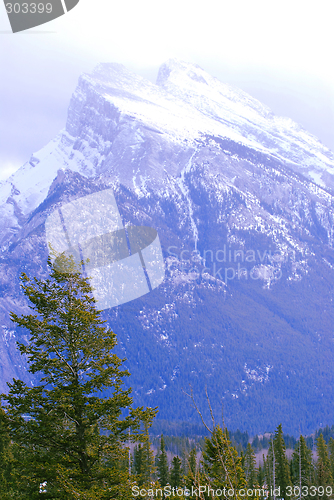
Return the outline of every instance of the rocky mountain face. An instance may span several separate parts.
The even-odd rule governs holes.
[[[90,75],[82,75],[70,103],[66,128],[6,181],[0,184],[1,265],[0,270],[0,350],[1,390],[6,390],[6,381],[15,376],[33,384],[27,373],[25,362],[16,352],[15,341],[27,333],[15,329],[9,318],[9,311],[20,313],[29,310],[19,287],[20,272],[46,277],[47,249],[45,227],[47,217],[67,202],[112,187],[124,225],[150,226],[158,231],[166,267],[166,278],[160,286],[143,297],[102,312],[118,336],[118,353],[125,358],[136,403],[160,407],[159,418],[173,420],[196,420],[196,414],[187,395],[190,383],[201,410],[207,415],[206,386],[216,415],[220,414],[223,405],[226,426],[256,432],[272,430],[281,422],[286,432],[310,432],[318,425],[333,424],[333,289],[334,267],[333,236],[334,194],[334,155],[314,137],[289,119],[277,117],[265,106],[242,91],[223,84],[195,65],[170,60],[161,67],[155,85],[115,64],[101,64]]]

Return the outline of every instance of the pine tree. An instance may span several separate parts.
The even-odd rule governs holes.
[[[145,437],[141,452],[141,472],[139,480],[140,484],[148,487],[151,483],[155,472],[154,463],[154,457],[149,438],[148,429],[146,425],[145,432]]]
[[[272,464],[273,452],[272,443],[270,443],[269,446],[267,456],[266,458],[263,454],[263,473],[266,487],[271,491],[273,487],[274,482],[273,479],[273,469]],[[271,498],[271,494],[269,494],[269,498]]]
[[[181,468],[182,470],[184,475],[186,475],[188,471],[188,467],[187,462],[188,456],[185,450],[185,448],[183,445],[181,452]]]
[[[95,306],[88,279],[82,276],[72,260],[62,255],[57,260],[58,266],[53,266],[49,261],[50,273],[46,280],[30,279],[23,273],[22,280],[23,291],[32,305],[33,313],[19,317],[15,314],[11,315],[13,321],[30,332],[30,339],[26,344],[18,343],[19,351],[27,356],[30,372],[39,375],[39,381],[35,387],[30,388],[20,380],[15,379],[9,385],[9,394],[1,397],[6,403],[5,409],[11,438],[18,450],[18,459],[16,465],[20,474],[20,498],[32,500],[40,497],[39,485],[46,482],[47,495],[51,498],[80,499],[130,498],[128,469],[120,467],[127,455],[124,445],[128,440],[128,428],[132,429],[131,440],[138,440],[142,423],[150,424],[156,412],[152,409],[132,408],[131,389],[122,390],[123,378],[129,376],[128,371],[120,369],[123,361],[112,352],[117,342],[115,334],[105,326]],[[110,397],[101,397],[104,390],[109,390]],[[127,417],[121,417],[127,410]]]
[[[283,433],[281,423],[277,429],[273,441],[273,464],[275,472],[275,480],[274,482],[275,488],[280,488],[280,496],[283,498],[288,498],[286,490],[287,486],[291,486],[291,481],[289,464],[288,460],[286,456],[286,450],[285,443],[283,437]]]
[[[13,449],[10,440],[8,424],[6,414],[0,406],[0,497],[2,500],[6,500],[15,496],[13,490],[15,487],[15,483],[16,477],[14,468]]]
[[[178,456],[174,456],[172,460],[172,465],[170,475],[170,483],[172,487],[179,488],[183,485],[182,475],[181,460]]]
[[[136,476],[137,481],[140,487],[142,484],[141,478],[142,472],[142,457],[143,449],[142,444],[139,444],[134,447],[133,459],[132,466],[132,474]]]
[[[224,488],[233,489],[235,493],[240,489],[245,488],[246,484],[245,475],[241,465],[241,460],[234,446],[232,446],[227,429],[223,431],[218,424],[213,430],[211,438],[205,438],[205,447],[203,451],[203,467],[205,473],[211,482],[212,487],[220,489]]]
[[[265,480],[265,484],[267,488],[269,491],[269,496],[270,500],[272,498],[272,494],[271,493],[274,488],[275,483],[274,478],[274,467],[275,463],[274,458],[273,445],[272,440],[269,444],[268,452],[266,458],[263,454],[263,472]]]
[[[196,450],[194,447],[190,452],[188,456],[186,461],[187,465],[187,473],[185,479],[185,484],[187,489],[191,490],[192,487],[196,484],[195,482],[197,475],[198,470],[197,465],[197,455]]]
[[[301,435],[295,447],[292,457],[291,465],[292,477],[292,484],[299,487],[300,496],[303,492],[303,499],[312,498],[305,492],[309,492],[309,488],[312,484],[312,475],[313,471],[312,456],[312,451],[307,447],[306,442],[303,436]]]
[[[317,451],[318,459],[316,465],[316,485],[325,487],[333,485],[333,478],[331,472],[331,465],[327,446],[322,434],[321,432],[317,440]]]
[[[330,454],[331,474],[334,482],[334,439],[331,437],[329,440],[328,446]],[[334,483],[333,486],[334,488]]]
[[[246,451],[244,457],[244,462],[243,467],[245,474],[247,484],[247,488],[257,488],[258,486],[258,476],[256,468],[256,460],[254,452],[250,444],[248,442]]]
[[[263,485],[264,487],[265,475],[264,466],[259,465],[258,469],[257,482],[260,488],[262,488]]]
[[[157,461],[158,478],[161,486],[164,487],[166,486],[169,480],[169,472],[167,454],[165,448],[164,438],[161,434],[160,451]]]

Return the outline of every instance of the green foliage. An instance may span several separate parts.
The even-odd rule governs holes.
[[[302,491],[309,491],[309,487],[313,484],[313,473],[312,452],[307,446],[304,437],[301,435],[299,440],[296,445],[292,457],[291,465],[292,479],[292,484],[300,487],[300,491]],[[304,498],[312,498],[308,496],[310,495],[305,495]],[[302,487],[308,487],[303,490]]]
[[[256,460],[255,455],[250,443],[248,443],[245,455],[244,454],[243,467],[244,471],[246,480],[247,488],[258,488],[258,472],[256,468]]]
[[[333,478],[331,472],[331,465],[327,446],[322,434],[321,433],[317,439],[317,451],[318,459],[316,464],[315,473],[316,483],[318,486],[322,486],[333,485]]]
[[[242,462],[235,448],[231,443],[227,429],[222,430],[218,424],[213,430],[211,438],[206,438],[206,444],[203,453],[203,466],[206,476],[210,479],[211,483],[214,488],[230,488],[236,491],[246,486],[246,481],[244,472],[242,468]]]
[[[330,426],[326,425],[326,426],[316,431],[315,435],[315,439],[317,439],[321,433],[327,445],[332,437],[333,440],[334,438],[334,425]]]
[[[169,480],[169,470],[168,465],[167,454],[165,448],[164,438],[162,434],[161,436],[160,451],[159,457],[158,455],[157,462],[158,478],[160,483],[162,487],[166,486]]]
[[[13,321],[19,326],[28,330],[31,335],[27,344],[18,343],[19,351],[28,357],[29,372],[40,375],[40,382],[32,389],[16,378],[9,385],[9,395],[3,395],[10,436],[17,449],[16,468],[20,475],[20,489],[17,498],[40,498],[39,485],[46,482],[46,492],[44,498],[79,499],[130,498],[129,477],[126,462],[127,451],[124,446],[128,439],[139,440],[142,423],[150,424],[156,412],[152,409],[132,408],[131,389],[122,390],[123,378],[129,376],[128,371],[122,369],[123,361],[113,351],[116,345],[116,336],[105,324],[95,306],[88,280],[82,276],[71,259],[61,256],[57,259],[59,266],[50,265],[50,275],[46,280],[30,279],[24,274],[22,278],[23,291],[30,301],[34,313],[21,316],[11,315]],[[106,388],[111,392],[110,397],[101,397]]]
[[[257,482],[260,488],[261,488],[264,486],[265,476],[265,469],[264,465],[263,466],[259,465],[258,469]],[[265,462],[264,458],[264,456],[263,459],[263,465]]]
[[[331,437],[329,441],[328,446],[330,454],[331,474],[334,481],[334,439]]]
[[[174,456],[172,460],[172,464],[170,474],[170,483],[172,487],[181,487],[183,484],[183,477],[182,464],[181,460],[178,456]]]
[[[277,429],[273,440],[274,448],[275,470],[275,485],[281,488],[281,496],[286,499],[287,497],[286,487],[291,484],[290,470],[288,460],[286,456],[286,448],[283,436],[282,426],[280,423]]]
[[[196,482],[196,478],[198,470],[197,465],[197,455],[196,450],[197,449],[193,448],[188,455],[186,462],[187,471],[185,479],[185,484],[187,488],[191,490],[192,486],[195,486]]]
[[[154,464],[154,458],[149,438],[148,432],[148,428],[146,425],[145,434],[143,439],[144,443],[139,445],[135,447],[134,452],[133,472],[134,472],[136,481],[139,486],[148,486],[151,482],[155,471]]]
[[[270,443],[271,442],[270,437],[265,436],[261,436],[261,439],[257,434],[253,439],[251,444],[254,451],[257,452],[263,449],[269,449]],[[292,449],[295,447],[296,443],[297,442],[295,437],[287,434],[283,434],[283,437],[286,448],[288,448]],[[247,447],[247,442],[246,445]],[[245,446],[244,449],[246,448]]]
[[[286,450],[281,423],[277,429],[273,438],[270,444],[267,457],[264,463],[264,467],[266,483],[270,490],[273,489],[280,489],[280,498],[288,498],[286,488],[291,485],[291,480],[289,463],[286,454]],[[270,494],[271,498],[278,495]]]
[[[14,494],[13,488],[15,481],[14,459],[13,454],[13,447],[10,440],[8,423],[7,419],[6,414],[0,406],[0,497],[2,500],[6,500],[14,497],[15,493]]]
[[[325,428],[326,439],[318,433],[317,446],[318,460],[314,469],[308,443],[301,435],[297,444],[290,465],[286,455],[286,445],[292,446],[296,439],[284,435],[280,424],[273,439],[255,437],[253,444],[259,450],[269,444],[268,456],[257,472],[255,458],[248,434],[237,431],[230,436],[227,430],[215,425],[210,436],[203,441],[204,431],[197,437],[161,437],[160,448],[156,463],[159,482],[154,482],[155,473],[154,458],[147,431],[157,410],[132,407],[131,389],[124,389],[123,383],[129,372],[121,367],[123,362],[115,353],[116,336],[105,324],[96,310],[88,280],[83,278],[72,262],[61,257],[63,261],[60,267],[51,266],[50,277],[43,281],[22,276],[22,288],[32,305],[32,313],[19,317],[12,313],[13,322],[30,333],[29,342],[18,344],[20,352],[28,357],[30,372],[39,376],[39,381],[35,387],[29,387],[16,378],[9,385],[9,394],[1,396],[6,405],[0,411],[0,499],[33,500],[38,498],[72,500],[131,499],[131,483],[149,488],[154,484],[163,488],[169,482],[175,487],[184,484],[189,489],[205,483],[214,488],[233,488],[235,492],[241,488],[280,487],[282,498],[286,498],[286,487],[292,484],[307,486],[313,483],[324,486],[333,484],[334,464],[334,442],[331,428]],[[133,459],[132,475],[129,474],[129,462],[127,445],[129,441],[136,442]],[[169,477],[166,447],[182,457],[174,456]],[[195,445],[203,449],[203,460],[198,467]],[[179,434],[185,427],[178,425],[172,429]]]
[[[142,473],[142,446],[143,445],[139,444],[134,447],[133,457],[132,470],[132,475],[133,473],[137,477],[137,481],[140,486],[142,483],[140,479],[139,479]]]

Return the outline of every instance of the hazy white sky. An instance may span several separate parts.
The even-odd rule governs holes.
[[[334,31],[333,26],[334,2],[325,0],[315,2],[275,0],[207,0],[202,2],[183,0],[163,2],[159,0],[80,0],[79,4],[65,16],[40,27],[12,35],[3,3],[0,7],[0,65],[1,69],[0,88],[0,179],[5,178],[54,136],[65,124],[67,107],[80,73],[91,70],[94,65],[102,61],[118,62],[154,81],[160,64],[170,57],[175,57],[199,64],[202,68],[223,81],[240,87],[271,107],[275,113],[291,117],[320,138],[322,142],[334,150],[334,78],[333,63]]]

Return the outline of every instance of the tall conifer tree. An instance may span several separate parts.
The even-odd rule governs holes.
[[[317,451],[318,459],[316,465],[316,482],[317,486],[321,486],[325,487],[328,486],[332,486],[333,482],[333,478],[331,472],[331,467],[330,460],[326,443],[321,432],[317,440]]]
[[[243,466],[245,474],[247,484],[247,488],[257,488],[258,486],[258,474],[256,468],[256,460],[254,452],[250,444],[248,442],[246,451],[244,457],[244,466]]]
[[[265,477],[264,464],[263,462],[263,466],[259,465],[258,469],[257,482],[260,488],[262,488],[262,486],[264,486]]]
[[[145,433],[145,439],[143,445],[141,449],[141,468],[140,483],[145,486],[149,487],[152,481],[153,477],[155,473],[154,461],[154,457],[150,442],[148,430],[148,426],[146,426]]]
[[[331,472],[332,478],[334,482],[334,439],[331,437],[329,441],[328,447],[329,449],[330,456]],[[334,488],[334,483],[333,486]]]
[[[301,435],[298,442],[296,444],[295,449],[292,456],[291,466],[292,474],[292,484],[299,487],[300,497],[303,492],[303,499],[312,498],[305,492],[309,492],[309,488],[312,484],[313,467],[312,460],[312,451],[307,447],[306,442],[303,436]]]
[[[286,456],[286,448],[285,443],[283,437],[282,425],[280,423],[277,429],[273,440],[275,459],[275,484],[276,488],[280,486],[281,498],[287,498],[286,487],[291,485],[290,469],[288,460]]]
[[[235,493],[246,486],[246,481],[244,472],[242,468],[242,461],[235,448],[231,443],[227,429],[222,430],[218,424],[213,430],[211,438],[205,438],[205,447],[203,451],[203,468],[208,478],[210,478],[212,486],[217,489],[224,488],[233,489]]]
[[[275,457],[273,445],[273,441],[270,441],[267,456],[263,455],[263,469],[265,481],[265,483],[269,491],[269,499],[273,498],[272,491],[275,487],[275,477],[274,473],[275,467]]]
[[[15,379],[9,385],[9,394],[3,396],[10,435],[19,452],[16,466],[20,473],[20,499],[40,499],[39,485],[46,482],[47,495],[51,498],[61,498],[67,500],[76,498],[123,499],[130,497],[128,468],[122,469],[121,464],[126,462],[125,444],[128,440],[128,428],[132,429],[131,439],[137,440],[142,423],[150,424],[157,410],[132,407],[131,389],[122,389],[123,379],[130,374],[122,368],[122,362],[113,351],[116,344],[116,336],[105,324],[95,306],[88,279],[82,276],[72,260],[63,255],[57,258],[57,265],[50,264],[50,275],[46,280],[30,279],[24,274],[22,278],[22,290],[31,303],[32,313],[19,317],[15,314],[10,315],[17,325],[28,330],[30,337],[27,343],[18,343],[19,351],[27,356],[30,372],[39,375],[39,381],[35,387],[29,387],[20,380]],[[105,390],[109,391],[110,397],[102,397]],[[125,410],[128,416],[122,416]]]
[[[265,463],[265,476],[267,485],[270,491],[270,498],[276,498],[279,489],[281,498],[288,498],[286,488],[287,486],[291,486],[291,479],[289,462],[286,456],[286,450],[281,423],[276,430],[275,434],[270,442],[267,457]]]
[[[181,488],[183,484],[182,473],[181,460],[178,456],[174,456],[172,460],[172,464],[170,474],[170,482],[171,486],[177,488]]]
[[[187,488],[191,490],[192,487],[195,486],[198,469],[197,464],[197,455],[196,450],[197,449],[193,448],[188,455],[186,462],[187,466],[187,471],[185,479],[185,484]]]
[[[0,496],[1,500],[6,500],[15,497],[15,482],[17,478],[14,469],[13,446],[11,443],[7,418],[4,411],[0,406]]]
[[[158,455],[157,462],[158,478],[160,483],[162,487],[166,486],[169,480],[169,472],[167,454],[165,448],[164,438],[162,434],[161,436],[160,449],[159,457]]]

